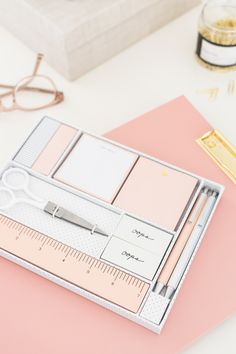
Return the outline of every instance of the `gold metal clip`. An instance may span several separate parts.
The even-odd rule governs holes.
[[[232,181],[236,184],[236,149],[218,130],[213,130],[203,135],[203,136],[195,141],[203,148],[203,149],[216,163]]]

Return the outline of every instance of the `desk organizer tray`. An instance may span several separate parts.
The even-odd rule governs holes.
[[[179,168],[104,138],[98,137],[45,116],[27,138],[13,158],[1,171],[0,190],[0,255],[131,320],[144,326],[157,333],[161,331],[174,304],[185,277],[223,192],[223,186]]]

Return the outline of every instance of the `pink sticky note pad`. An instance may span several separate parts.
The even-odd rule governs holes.
[[[77,131],[77,130],[69,126],[62,124],[56,132],[52,138],[40,154],[34,163],[32,169],[36,171],[45,175],[49,175],[50,172],[64,152],[73,139]]]
[[[191,198],[198,183],[198,179],[187,174],[153,161],[149,159],[141,157],[136,164],[114,202],[115,205],[124,210],[135,214],[138,216],[160,225],[162,227],[172,231],[175,229],[188,203]]]
[[[229,280],[235,278],[236,259],[235,254],[236,244],[235,229],[236,187],[230,180],[198,145],[195,140],[212,128],[201,115],[184,97],[180,97],[110,132],[106,136],[111,139],[139,150],[213,180],[226,186],[222,199],[211,222],[161,334],[156,334],[83,298],[0,257],[0,280],[1,298],[0,305],[1,323],[0,340],[2,353],[7,354],[47,354],[110,353],[117,354],[124,353],[141,354],[145,353],[164,354],[180,353],[185,347],[236,311],[236,282],[230,282],[230,291],[225,291],[229,286]]]

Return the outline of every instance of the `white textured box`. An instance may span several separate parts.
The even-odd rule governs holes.
[[[35,51],[44,53],[48,62],[68,79],[75,79],[118,53],[191,8],[201,1],[197,0],[83,0],[0,0],[0,22],[27,45]]]

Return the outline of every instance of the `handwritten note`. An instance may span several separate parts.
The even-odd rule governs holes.
[[[154,253],[160,257],[165,253],[171,241],[173,236],[172,234],[157,227],[155,227],[136,218],[131,217],[127,215],[124,215],[121,220],[116,229],[114,235],[135,245]]]
[[[109,242],[102,255],[101,258],[110,262],[115,265],[117,265],[124,269],[134,273],[143,277],[150,280],[153,278],[160,264],[161,259],[154,254],[121,239],[116,237],[112,237]]]

